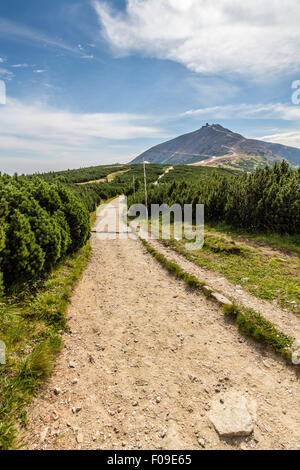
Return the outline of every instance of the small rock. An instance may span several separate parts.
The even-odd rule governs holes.
[[[167,433],[167,429],[164,429],[161,434],[161,438],[164,438],[165,437]]]
[[[84,440],[82,432],[79,431],[77,434],[76,439],[78,444],[79,444],[83,443],[83,439]]]
[[[199,445],[203,448],[205,448],[205,440],[202,438],[198,439],[198,441]]]
[[[226,298],[226,297],[219,293],[214,292],[210,295],[221,305],[232,305],[232,302]]]
[[[73,385],[77,384],[79,381],[78,377],[77,379],[76,377],[72,382]]]
[[[89,354],[88,357],[89,362],[93,364],[95,363],[95,360],[92,355]]]
[[[43,443],[45,440],[49,430],[49,427],[47,427],[41,432],[40,437],[40,441]]]
[[[161,402],[161,397],[159,396],[156,397],[156,402],[159,403]]]
[[[76,362],[72,361],[69,363],[69,368],[76,368],[77,364]]]
[[[212,408],[209,414],[209,418],[219,435],[223,437],[237,437],[250,435],[253,431],[253,421],[256,417],[256,404],[253,400],[252,404],[239,392],[232,391],[224,394],[223,398],[224,404],[220,403],[220,399],[215,399],[212,405]]]
[[[135,400],[132,404],[133,408],[134,407],[138,406],[138,402],[136,401]]]
[[[197,377],[194,376],[190,374],[188,374],[188,376],[191,382],[194,383],[198,381]]]
[[[57,386],[54,390],[54,394],[57,395],[59,395],[61,393],[61,389],[58,387]]]

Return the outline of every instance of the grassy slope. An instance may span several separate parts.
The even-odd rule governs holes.
[[[300,313],[300,281],[299,276],[300,264],[297,254],[277,252],[266,248],[269,236],[265,235],[263,247],[257,246],[255,236],[249,246],[250,236],[242,239],[227,232],[215,231],[211,227],[206,227],[204,247],[200,250],[190,251],[185,250],[185,240],[176,241],[172,240],[165,243],[171,244],[174,248],[196,264],[218,272],[235,284],[240,285],[254,295],[260,298],[275,302],[284,308],[288,308],[296,313]],[[286,242],[292,250],[291,237]],[[294,248],[296,252],[298,248],[296,244]]]
[[[230,305],[226,304],[223,307],[224,313],[234,321],[241,332],[246,335],[271,347],[275,353],[283,357],[290,365],[291,359],[291,347],[293,342],[292,338],[278,330],[266,319],[251,309],[239,307],[233,304]],[[211,293],[204,288],[205,282],[201,282],[194,276],[186,272],[177,264],[168,260],[145,240],[141,238],[141,241],[149,253],[156,258],[159,263],[173,275],[177,278],[183,280],[190,288],[203,292],[209,299],[215,300],[211,297]]]

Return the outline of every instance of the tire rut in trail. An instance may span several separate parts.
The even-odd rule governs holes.
[[[92,255],[90,263],[74,293],[68,313],[72,334],[65,336],[65,349],[58,359],[54,374],[28,409],[28,425],[21,437],[27,449],[200,449],[198,439],[204,439],[206,448],[213,449],[257,448],[262,449],[297,448],[299,440],[300,404],[297,379],[293,370],[249,340],[241,339],[235,326],[225,320],[221,309],[200,295],[188,291],[183,283],[173,278],[145,251],[140,242],[133,240],[99,240],[94,233],[92,240]],[[238,439],[220,440],[208,418],[212,401],[227,391],[238,391],[257,402],[257,421],[254,425],[254,432],[249,441]],[[76,363],[74,368],[69,367],[71,362]]]

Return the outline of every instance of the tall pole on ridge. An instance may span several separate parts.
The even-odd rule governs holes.
[[[135,178],[133,175],[133,189],[134,199],[134,203],[136,201],[135,188]]]
[[[143,160],[144,172],[144,177],[145,193],[145,203],[147,210],[147,215],[148,213],[148,205],[147,188],[147,184],[146,171],[145,160]]]

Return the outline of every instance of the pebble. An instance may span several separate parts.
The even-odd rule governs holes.
[[[205,448],[205,440],[202,438],[198,439],[198,441],[199,445],[203,448]]]
[[[77,362],[71,361],[69,364],[69,368],[75,368],[77,364],[75,363]]]
[[[49,427],[47,427],[41,432],[40,437],[40,439],[42,443],[44,442],[48,433],[49,429]]]

